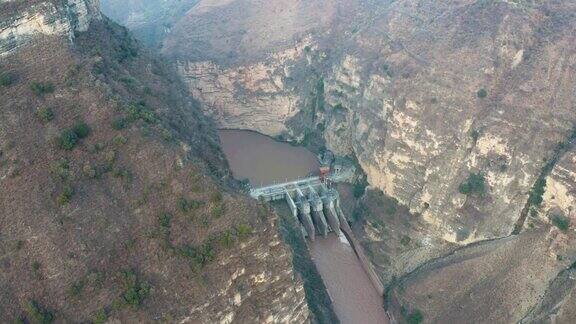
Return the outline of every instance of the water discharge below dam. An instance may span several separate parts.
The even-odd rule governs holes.
[[[382,299],[361,264],[354,251],[344,236],[337,237],[333,232],[326,237],[319,237],[313,242],[308,242],[311,255],[332,299],[335,312],[342,323],[389,323],[382,305]],[[255,186],[265,185],[305,177],[310,173],[318,170],[319,165],[314,154],[302,147],[295,147],[254,132],[235,130],[221,130],[219,134],[224,152],[228,160],[234,176],[238,179],[247,179]]]

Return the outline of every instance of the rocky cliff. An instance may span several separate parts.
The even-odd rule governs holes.
[[[571,149],[563,154],[545,179],[546,187],[540,208],[532,208],[524,224],[524,230],[519,234],[471,245],[425,264],[393,284],[387,299],[387,307],[394,310],[398,316],[408,318],[416,313],[425,314],[429,322],[468,322],[472,317],[476,322],[566,323],[573,321],[574,317],[571,307],[574,303],[574,270],[576,266],[576,238],[575,231],[576,217],[573,211],[576,192],[573,187],[576,181],[575,164],[575,150],[572,142]]]
[[[223,127],[254,129],[270,135],[286,134],[288,138],[301,137],[303,132],[289,121],[308,122],[311,130],[320,124],[327,148],[339,153],[356,155],[371,184],[408,206],[412,212],[419,213],[449,242],[471,242],[509,234],[540,171],[556,144],[568,136],[574,120],[573,107],[572,41],[573,21],[565,12],[572,11],[571,4],[549,3],[540,6],[523,3],[461,1],[450,6],[424,1],[399,1],[371,6],[366,2],[360,13],[354,11],[354,5],[327,1],[294,4],[290,1],[272,2],[252,15],[245,15],[206,27],[204,23],[238,7],[251,8],[256,5],[243,0],[215,5],[196,6],[165,41],[164,51],[176,58],[181,73],[189,83],[191,91],[204,101]],[[471,173],[484,172],[489,194],[481,198],[462,195],[458,189]],[[278,13],[278,21],[289,20],[288,14],[298,17],[292,24],[299,27],[277,33],[271,28],[251,33],[270,12]],[[333,35],[347,21],[334,13],[348,9],[358,23],[341,34]],[[237,26],[247,26],[234,45],[225,40]],[[310,113],[321,86],[323,106]],[[239,52],[226,59],[220,54],[228,50]],[[335,10],[313,10],[321,5]],[[205,41],[195,42],[199,33]],[[298,115],[312,116],[304,121]],[[309,19],[318,23],[306,24]]]
[[[517,302],[513,293],[503,296],[514,310],[506,316],[495,314],[494,320],[518,320],[528,311],[556,275],[574,258],[574,251],[563,252],[558,260],[552,245],[533,234],[515,235],[543,226],[545,234],[557,231],[565,221],[554,216],[552,210],[568,218],[574,182],[569,151],[558,156],[558,142],[568,146],[576,120],[575,69],[576,53],[574,34],[576,28],[575,3],[563,1],[489,1],[467,0],[444,2],[424,0],[381,1],[246,1],[202,1],[179,21],[164,42],[163,52],[173,58],[191,91],[206,104],[206,109],[223,127],[251,129],[305,144],[312,140],[339,154],[356,157],[373,188],[383,192],[386,197],[365,197],[364,209],[372,212],[357,229],[387,283],[463,246],[489,240],[497,240],[478,249],[495,250],[479,262],[492,264],[496,269],[483,272],[484,277],[512,280],[525,273],[504,271],[511,268],[529,266],[521,256],[530,245],[539,255],[531,261],[546,267],[539,270],[547,275],[532,287],[537,292]],[[470,294],[476,294],[477,274],[471,274]],[[437,314],[448,310],[445,305],[427,311]],[[516,256],[506,263],[498,253]],[[504,284],[494,288],[517,291]],[[440,315],[435,319],[450,319]]]
[[[92,21],[101,19],[98,0],[68,0],[61,3],[58,1],[22,1],[2,0],[0,4],[0,56],[4,56],[33,39],[38,35],[49,35],[64,36],[73,41],[75,33],[86,31]]]
[[[148,322],[159,321],[188,323],[307,322],[309,314],[301,279],[293,272],[291,251],[283,244],[276,227],[276,216],[266,207],[240,193],[235,182],[230,180],[226,162],[219,148],[214,125],[202,115],[197,102],[190,97],[173,70],[138,45],[127,31],[98,14],[96,1],[3,1],[0,5],[2,20],[2,55],[0,65],[0,322]]]

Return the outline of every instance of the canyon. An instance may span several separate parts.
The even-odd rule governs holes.
[[[461,321],[515,322],[530,315],[552,288],[557,277],[564,275],[574,262],[574,167],[575,87],[575,4],[564,1],[489,1],[467,0],[444,2],[426,0],[374,1],[205,0],[200,2],[177,21],[162,42],[161,52],[172,60],[194,97],[202,102],[204,112],[214,118],[220,127],[252,130],[321,151],[325,149],[357,161],[370,186],[357,205],[358,222],[353,227],[391,293],[387,305],[399,319],[420,316],[432,322]],[[547,309],[540,319],[555,317],[560,309]],[[476,178],[482,184],[477,191],[467,190]],[[506,284],[482,285],[484,278]],[[433,295],[437,291],[445,291],[451,297]],[[462,296],[478,296],[474,301]]]
[[[243,185],[229,170],[238,165],[216,128],[252,131],[322,154],[328,151],[356,166],[356,176],[338,189],[353,232],[385,287],[384,305],[392,323],[573,323],[576,256],[576,3],[558,0],[459,0],[446,2],[429,0],[186,0],[147,1],[93,0],[0,0],[0,300],[5,321],[54,317],[59,321],[95,321],[239,322],[333,322],[342,305],[328,303],[331,281],[324,286],[311,262],[322,250],[305,242],[278,209],[249,198]],[[242,175],[267,182],[274,170],[252,168],[249,162]],[[316,163],[311,160],[289,163],[298,173]],[[107,17],[131,29],[139,40]]]

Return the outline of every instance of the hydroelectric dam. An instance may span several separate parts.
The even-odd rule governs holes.
[[[340,236],[341,228],[348,229],[349,227],[348,222],[340,206],[340,201],[338,191],[330,186],[331,183],[337,182],[340,178],[337,174],[333,174],[326,177],[313,177],[257,188],[251,189],[250,194],[253,198],[269,202],[272,201],[285,200],[289,207],[293,216],[298,219],[301,225],[304,236],[314,241],[316,233],[325,236],[330,232],[334,232]]]
[[[310,258],[321,277],[339,320],[343,323],[390,323],[382,306],[384,289],[383,285],[364,252],[360,242],[356,239],[342,210],[347,210],[345,193],[337,194],[335,183],[354,183],[358,176],[354,163],[344,158],[338,158],[327,152],[317,155],[305,149],[252,132],[235,130],[220,130],[224,151],[236,179],[248,180],[249,192],[253,198],[271,202],[275,201],[279,204],[277,210],[279,216],[293,218],[301,229],[295,228],[308,238],[305,243],[309,253],[300,254],[300,257]],[[255,183],[265,184],[256,188]],[[307,174],[306,178],[299,178]]]

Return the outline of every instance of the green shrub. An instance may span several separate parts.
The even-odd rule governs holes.
[[[384,207],[384,211],[386,214],[391,216],[396,214],[398,207],[398,202],[394,199],[386,199],[386,201]]]
[[[237,234],[240,239],[243,239],[247,237],[252,234],[253,230],[249,225],[241,224],[237,226],[236,229]]]
[[[68,204],[71,200],[72,196],[74,195],[74,191],[72,187],[68,186],[65,186],[59,195],[58,194],[57,201],[58,205],[62,206]]]
[[[64,130],[60,135],[58,141],[61,148],[67,150],[73,150],[76,145],[78,141],[78,137],[76,133],[74,131],[70,130]]]
[[[364,220],[369,213],[369,212],[364,204],[361,203],[353,210],[352,215],[352,220],[355,222],[360,222]]]
[[[77,297],[81,295],[83,291],[85,286],[85,282],[83,280],[79,280],[71,285],[71,286],[68,290],[68,292],[69,296],[73,297]]]
[[[78,122],[73,126],[72,130],[80,140],[87,137],[90,133],[90,129],[88,125],[84,122]]]
[[[365,192],[366,188],[366,187],[365,183],[362,183],[358,182],[354,184],[353,189],[353,194],[355,198],[359,198],[363,196]]]
[[[472,130],[470,133],[470,135],[474,143],[476,143],[480,135],[480,132],[477,130]]]
[[[34,300],[29,300],[25,306],[25,310],[29,320],[34,323],[43,324],[48,324],[54,322],[54,316],[52,312],[44,309]]]
[[[341,103],[336,104],[333,108],[334,111],[340,111],[344,112],[347,111],[347,107],[346,109]]]
[[[142,92],[147,95],[153,95],[153,91],[150,87],[146,86],[142,88]]]
[[[224,214],[225,210],[224,206],[222,205],[217,205],[219,206],[214,206],[211,210],[211,214],[214,218],[218,218],[222,216]]]
[[[128,111],[128,121],[131,122],[141,119],[147,123],[152,124],[156,123],[158,120],[158,118],[154,111],[148,108],[144,102],[140,102],[138,103],[134,103],[129,106]]]
[[[14,80],[14,79],[13,75],[8,72],[6,72],[0,71],[0,87],[7,87],[13,84]]]
[[[38,280],[42,280],[41,263],[37,261],[34,261],[31,266],[32,273],[34,277]]]
[[[101,289],[103,285],[105,279],[105,275],[103,272],[92,270],[90,270],[86,277],[86,280],[90,286],[91,286],[95,289]]]
[[[112,164],[116,161],[117,155],[116,151],[112,150],[108,150],[104,155],[105,155],[105,160],[107,164]]]
[[[477,194],[482,196],[486,193],[486,189],[485,178],[483,174],[479,173],[471,173],[467,179],[462,183],[460,184],[459,188],[459,192],[466,195],[472,195]]]
[[[124,41],[124,43],[120,44],[118,50],[117,49],[119,63],[120,62],[124,62],[123,61],[131,59],[138,56],[138,49],[137,47],[131,39],[126,36],[127,37]]]
[[[136,82],[137,81],[133,78],[129,76],[127,77],[122,77],[118,80],[120,81],[131,88],[133,88]]]
[[[194,200],[192,199],[187,199],[184,197],[182,197],[177,200],[177,206],[180,211],[184,213],[188,213],[202,206],[204,202]]]
[[[116,168],[114,168],[112,172],[112,175],[117,178],[121,178],[130,181],[133,179],[133,176],[130,170],[118,167]]]
[[[128,139],[125,137],[121,135],[118,136],[117,136],[113,139],[113,143],[117,146],[120,146],[127,143]]]
[[[105,310],[103,309],[99,309],[94,315],[92,319],[92,323],[95,324],[104,324],[107,320],[107,315]]]
[[[543,195],[545,191],[546,185],[546,180],[544,177],[540,177],[536,182],[531,190],[529,194],[528,203],[532,206],[540,206],[543,201]]]
[[[210,201],[214,203],[218,203],[222,202],[223,198],[223,197],[222,193],[218,190],[217,190],[213,192],[212,193],[210,197]]]
[[[161,137],[166,141],[172,141],[174,137],[171,131],[167,129],[162,129],[160,133]]]
[[[105,146],[104,144],[100,143],[96,143],[88,146],[88,151],[91,153],[97,153],[103,150]]]
[[[198,222],[199,221],[201,226],[206,229],[209,228],[210,222],[210,217],[205,214],[198,218]]]
[[[36,115],[40,120],[41,122],[46,123],[54,119],[54,114],[51,108],[49,107],[41,107],[36,110]]]
[[[52,93],[53,93],[55,89],[54,85],[50,82],[33,82],[30,84],[30,88],[35,95],[41,96],[45,94]]]
[[[226,230],[225,232],[220,235],[219,240],[222,246],[223,246],[227,248],[233,247],[232,246],[234,242],[234,236],[231,230]]]
[[[50,172],[52,176],[55,180],[67,180],[70,176],[70,172],[69,161],[65,159],[60,159],[59,161],[52,163],[50,168]]]
[[[483,88],[477,91],[477,97],[479,98],[483,98],[487,97],[488,93],[486,92],[488,91]]]
[[[122,271],[123,291],[120,297],[116,302],[116,305],[120,306],[131,306],[136,308],[140,306],[144,300],[149,294],[150,290],[150,286],[147,282],[143,282],[136,274],[133,270],[126,270]]]
[[[17,240],[14,246],[14,249],[17,251],[21,250],[24,246],[25,242],[22,240]]]
[[[112,123],[112,128],[116,130],[121,130],[125,128],[128,124],[128,120],[126,118],[122,117],[115,119]]]
[[[89,164],[85,164],[82,170],[85,177],[90,178],[95,178],[97,174],[96,169]]]
[[[169,228],[171,225],[171,215],[168,213],[162,213],[159,217],[159,223],[161,227],[165,228]]]
[[[566,232],[568,231],[570,224],[570,220],[566,217],[562,215],[557,215],[557,214],[552,216],[552,221],[553,225],[560,229],[561,231]]]
[[[157,122],[157,118],[156,113],[149,109],[142,109],[140,112],[140,118],[147,123],[152,124]]]
[[[82,122],[78,122],[70,129],[64,130],[61,134],[58,140],[59,144],[62,149],[68,150],[72,150],[77,144],[79,140],[87,137],[90,133],[90,128],[86,123]]]
[[[215,251],[212,243],[213,242],[209,241],[197,247],[185,246],[179,250],[180,254],[190,260],[194,269],[197,270],[203,267],[207,264],[215,259]]]
[[[321,77],[317,82],[315,88],[315,100],[314,104],[315,104],[314,108],[319,110],[320,111],[324,111],[325,107],[325,97],[324,90],[325,90],[323,77],[322,79]]]
[[[400,243],[404,246],[408,246],[410,244],[411,240],[412,239],[408,236],[405,235],[401,237]]]
[[[423,315],[421,311],[417,310],[414,310],[412,313],[407,316],[407,320],[406,318],[408,324],[418,324],[422,323],[423,319]]]

